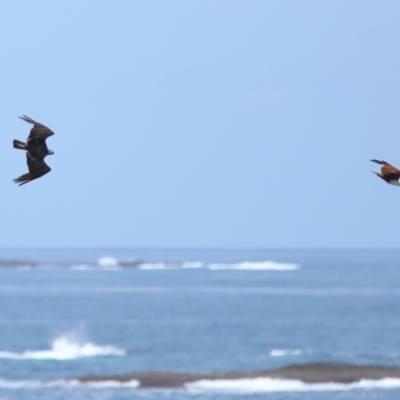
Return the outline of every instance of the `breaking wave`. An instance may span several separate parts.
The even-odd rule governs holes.
[[[305,383],[299,380],[290,380],[271,378],[247,378],[245,379],[238,379],[232,380],[228,379],[218,380],[202,380],[185,384],[186,389],[197,391],[225,391],[241,393],[258,392],[293,392],[324,391],[344,391],[358,389],[396,389],[400,388],[400,378],[385,378],[377,380],[371,380],[363,379],[357,382],[347,384],[337,383]]]
[[[206,268],[207,266],[208,265],[201,262],[194,262],[172,263],[167,263],[161,262],[155,263],[145,262],[147,263],[142,263],[138,264],[138,269],[149,270],[171,269],[195,269]]]
[[[286,271],[291,271],[299,269],[301,265],[294,263],[283,263],[271,261],[246,261],[235,263],[208,263],[199,261],[169,262],[165,262],[161,261],[157,262],[139,260],[135,259],[120,260],[111,256],[102,256],[94,263],[79,262],[73,263],[49,263],[45,264],[41,263],[10,263],[10,267],[21,269],[60,269],[67,268],[73,270],[119,270],[123,268],[130,268],[146,270],[184,269],[198,269],[221,270],[238,270],[259,271],[263,270]]]
[[[61,380],[57,380],[39,383],[40,387],[68,386],[82,386],[96,388],[136,388],[140,386],[140,382],[135,379],[129,381],[123,382],[115,380],[111,380],[93,381],[83,382],[76,379],[69,380],[63,379],[59,379]]]
[[[306,383],[300,380],[295,380],[261,377],[259,378],[228,379],[208,380],[201,380],[184,384],[184,388],[191,392],[226,392],[242,394],[249,393],[290,392],[323,392],[344,391],[370,389],[383,390],[400,389],[400,378],[386,378],[375,380],[363,379],[357,382],[349,383],[335,383],[331,382],[323,383]],[[55,387],[82,387],[97,388],[101,389],[106,388],[128,388],[135,389],[140,388],[141,384],[139,380],[135,379],[128,381],[111,380],[91,381],[86,382],[75,379],[58,379],[50,381],[27,381],[8,380],[0,378],[0,388],[15,389],[35,389]]]
[[[36,389],[54,387],[77,387],[82,386],[86,387],[103,389],[104,388],[136,388],[140,386],[140,382],[138,380],[134,380],[123,382],[112,380],[107,380],[96,382],[82,382],[76,379],[66,380],[68,379],[62,379],[50,381],[18,381],[8,380],[0,378],[0,388],[13,389],[21,389],[25,388],[30,389]]]
[[[71,360],[81,358],[99,357],[122,356],[126,355],[126,350],[109,345],[101,346],[88,342],[82,343],[68,336],[61,336],[53,341],[51,349],[47,350],[27,350],[22,353],[5,351],[0,351],[0,359],[29,360]]]
[[[275,349],[270,351],[269,356],[274,357],[281,357],[292,356],[296,356],[304,354],[304,351],[303,351],[299,349],[289,350],[279,349]]]
[[[264,270],[287,271],[296,270],[300,268],[299,264],[279,263],[270,261],[254,262],[247,262],[233,263],[211,263],[209,264],[201,262],[168,263],[142,263],[138,265],[139,269],[151,270],[170,269],[198,269],[221,270],[252,270],[257,271]]]
[[[296,270],[300,268],[299,264],[285,263],[280,263],[269,261],[265,261],[263,262],[243,262],[235,264],[210,264],[208,268],[215,270],[222,270],[226,269],[239,270],[270,270],[283,271]]]
[[[99,267],[104,268],[118,268],[119,266],[118,260],[116,258],[108,256],[100,257],[97,263]]]

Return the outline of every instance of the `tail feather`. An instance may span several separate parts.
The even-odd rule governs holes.
[[[13,147],[17,149],[26,150],[27,150],[27,146],[26,143],[16,140],[14,140],[13,143]]]
[[[14,183],[18,183],[19,185],[20,186],[29,182],[37,178],[37,176],[35,176],[30,173],[25,173],[27,174],[22,175],[19,177],[13,180]]]
[[[381,160],[380,161],[375,159],[372,159],[369,161],[374,162],[378,164],[385,165],[391,165],[385,161]]]

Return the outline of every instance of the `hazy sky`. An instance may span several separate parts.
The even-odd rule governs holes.
[[[370,173],[379,167],[369,162],[369,158],[381,158],[400,167],[400,1],[213,1],[3,1],[0,15],[2,148],[0,246],[77,246],[360,247],[400,247],[400,188],[392,187]],[[27,171],[24,152],[12,148],[12,139],[26,139],[31,126],[16,117],[24,114],[43,123],[56,132],[47,142],[56,155],[46,158],[52,173],[19,188],[11,180]]]

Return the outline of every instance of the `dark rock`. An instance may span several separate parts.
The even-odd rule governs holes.
[[[361,366],[338,363],[320,363],[297,364],[286,366],[278,369],[244,372],[191,373],[171,372],[139,372],[120,375],[104,376],[96,375],[77,378],[82,383],[109,381],[127,382],[132,380],[136,380],[140,381],[140,386],[150,388],[174,388],[183,387],[185,383],[188,383],[204,379],[212,380],[223,379],[233,379],[266,377],[295,380],[300,380],[306,383],[323,383],[332,382],[345,384],[359,381],[362,379],[376,380],[384,378],[400,378],[400,367],[374,366]]]

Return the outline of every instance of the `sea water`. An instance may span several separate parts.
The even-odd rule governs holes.
[[[400,382],[396,380],[364,381],[346,385],[329,383],[312,385],[301,382],[266,379],[247,379],[234,381],[196,382],[179,389],[140,389],[135,381],[124,384],[112,381],[86,385],[68,379],[91,375],[114,375],[138,371],[208,372],[223,371],[248,371],[275,368],[295,363],[335,361],[360,365],[400,366],[400,250],[221,250],[93,249],[0,249],[0,260],[9,260],[10,267],[0,268],[0,399],[167,399],[284,399],[309,400],[350,399],[400,399]]]

